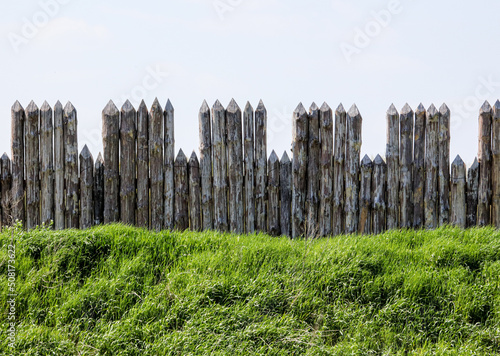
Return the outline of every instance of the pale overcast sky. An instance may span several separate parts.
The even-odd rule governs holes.
[[[45,99],[53,106],[58,99],[64,104],[70,99],[78,111],[80,148],[88,144],[95,158],[101,148],[101,111],[111,98],[119,108],[128,97],[137,108],[140,96],[150,106],[156,96],[164,106],[169,98],[176,109],[175,131],[176,149],[182,148],[187,154],[198,147],[198,111],[204,99],[211,105],[218,99],[226,106],[233,96],[243,110],[247,99],[255,108],[261,98],[268,109],[268,152],[289,150],[291,142],[291,114],[300,101],[308,108],[313,101],[320,105],[325,101],[334,109],[342,102],[346,110],[355,102],[363,117],[363,155],[385,154],[386,129],[385,112],[392,102],[400,110],[407,101],[414,110],[421,101],[427,109],[433,102],[438,108],[445,101],[452,111],[451,161],[458,153],[469,165],[477,154],[477,116],[482,102],[487,99],[493,104],[500,95],[500,53],[498,39],[500,32],[500,2],[492,0],[477,0],[473,2],[416,0],[326,0],[174,0],[168,1],[27,0],[3,2],[0,14],[1,52],[0,118],[3,128],[0,132],[0,151],[10,152],[10,107],[18,99],[25,108],[33,98],[40,108]]]

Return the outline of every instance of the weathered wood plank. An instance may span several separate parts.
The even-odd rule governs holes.
[[[148,109],[144,101],[141,102],[137,112],[137,215],[137,227],[150,228],[149,219],[149,138],[149,116]]]
[[[425,227],[428,229],[433,229],[437,227],[439,219],[438,200],[438,180],[439,158],[438,140],[439,130],[439,113],[433,103],[427,111],[426,124],[426,141],[425,164],[426,173],[425,184],[425,199],[424,203],[425,215]]]
[[[468,171],[467,178],[467,228],[472,227],[477,225],[477,214],[478,200],[479,178],[480,168],[478,160],[476,158],[471,166]]]
[[[100,225],[104,223],[104,173],[105,169],[104,164],[104,160],[100,152],[95,162],[94,173],[93,201],[94,207],[93,209],[94,225]]]
[[[63,118],[65,147],[65,183],[66,193],[65,206],[66,210],[65,212],[66,228],[79,228],[79,213],[79,177],[78,156],[77,121],[77,111],[69,101],[64,108]]]
[[[227,134],[228,164],[229,192],[229,197],[228,201],[229,207],[229,215],[230,231],[234,233],[244,233],[244,229],[243,174],[243,165],[242,126],[242,114],[240,109],[236,102],[232,99],[226,110]]]
[[[377,155],[373,163],[372,188],[372,230],[373,234],[379,234],[386,231],[386,189],[387,181],[386,176],[387,168],[386,164],[380,155]]]
[[[225,109],[217,99],[212,109],[212,150],[213,172],[213,191],[214,213],[214,229],[221,232],[228,232],[227,180],[227,163],[226,140],[226,130]]]
[[[292,150],[293,154],[292,167],[292,179],[293,183],[292,196],[292,238],[297,238],[305,236],[306,230],[306,217],[305,202],[307,191],[307,173],[308,129],[308,116],[304,107],[301,102],[293,113],[293,131]]]
[[[492,225],[498,228],[500,227],[500,101],[497,100],[493,108],[492,125],[492,173],[491,177],[492,181]]]
[[[360,208],[359,231],[360,234],[371,234],[372,230],[371,224],[372,222],[372,195],[371,191],[372,181],[373,163],[369,157],[365,155],[361,163],[360,170],[360,179],[361,177],[360,187],[359,204]]]
[[[280,206],[280,222],[281,234],[290,237],[292,236],[291,212],[292,202],[292,164],[286,151],[285,151],[281,159],[280,164]]]
[[[268,233],[272,236],[278,236],[281,234],[280,221],[280,163],[279,159],[274,150],[273,150],[269,159],[268,164],[268,194],[269,198],[268,221]]]
[[[411,228],[413,225],[414,212],[413,211],[413,179],[412,175],[413,153],[413,134],[414,112],[407,103],[401,111],[400,120],[400,142],[401,146],[400,155],[400,226],[403,228]]]
[[[213,211],[212,178],[212,139],[210,109],[206,101],[204,101],[200,109],[199,114],[200,160],[201,189],[202,219],[202,230],[213,230]]]
[[[11,190],[12,210],[12,216],[14,223],[17,219],[25,224],[25,208],[24,204],[25,200],[25,194],[24,190],[25,184],[24,166],[25,162],[24,157],[24,138],[25,112],[19,101],[16,101],[11,110],[11,127],[12,133],[11,137],[12,159],[12,186]]]
[[[256,219],[256,229],[260,232],[266,232],[267,228],[267,111],[261,99],[255,111],[255,170],[256,178],[254,191],[255,195],[256,211],[255,209]]]
[[[174,122],[174,109],[170,100],[168,100],[165,107],[164,114],[164,225],[165,229],[172,229],[174,226],[174,175],[173,171],[174,167],[175,151]]]
[[[157,98],[156,98],[150,110],[149,121],[149,151],[150,173],[150,185],[151,229],[157,231],[163,230],[164,222],[164,203],[163,199],[164,195],[164,191],[163,146],[163,110]]]
[[[40,114],[39,109],[32,100],[26,109],[25,142],[26,189],[26,226],[28,230],[32,229],[40,225],[40,173],[39,130],[39,124]]]
[[[312,238],[318,237],[320,232],[319,223],[319,205],[320,201],[319,197],[320,191],[320,158],[321,153],[320,138],[320,116],[319,109],[315,103],[313,102],[309,110],[308,121],[308,148],[307,171],[307,194],[306,201],[307,223],[307,237]]]
[[[420,104],[415,113],[414,138],[414,148],[413,171],[413,204],[414,208],[413,221],[413,227],[417,229],[423,227],[425,223],[424,193],[425,189],[425,144],[426,118],[427,114],[424,106]]]
[[[175,188],[174,207],[174,219],[175,223],[174,228],[179,231],[183,231],[189,228],[189,214],[188,210],[189,194],[188,165],[187,159],[181,148],[176,158],[174,164],[174,184]]]
[[[355,103],[348,112],[346,120],[346,144],[345,181],[345,230],[347,234],[352,234],[358,232],[359,220],[359,195],[360,183],[359,179],[360,171],[360,153],[362,141],[362,118]]]
[[[332,211],[333,219],[333,235],[339,235],[344,233],[345,229],[345,215],[344,211],[345,193],[345,168],[346,130],[346,112],[341,103],[335,111],[335,140],[334,153],[333,192],[333,207]]]
[[[439,226],[449,224],[450,220],[450,109],[444,104],[440,107],[439,124],[439,164],[438,177],[439,199]]]
[[[387,140],[386,153],[387,175],[387,229],[390,230],[399,228],[399,186],[400,182],[399,173],[400,169],[399,162],[400,135],[399,134],[400,124],[399,119],[399,115],[393,103],[388,110],[386,115],[387,121]]]
[[[56,230],[61,230],[65,228],[65,192],[64,194],[65,186],[65,154],[64,123],[64,110],[62,105],[58,100],[54,107],[54,187],[54,226]]]
[[[1,220],[1,226],[11,226],[13,222],[12,219],[12,212],[11,195],[10,197],[12,182],[11,167],[11,163],[10,159],[5,152],[0,159],[1,173],[1,209],[2,213]]]
[[[328,236],[332,234],[332,211],[333,189],[333,119],[332,110],[325,101],[320,110],[320,121],[321,153],[320,164],[321,168],[320,179],[320,207],[319,212],[320,236]]]
[[[102,113],[103,127],[103,150],[105,166],[104,173],[105,180],[104,199],[104,223],[108,224],[120,221],[120,173],[119,166],[120,162],[119,149],[120,123],[120,112],[113,102],[110,100]]]
[[[465,164],[459,155],[458,155],[452,164],[451,169],[451,216],[450,223],[461,228],[466,228],[467,223],[466,212],[467,208],[466,201],[466,169]]]
[[[491,182],[492,164],[491,137],[492,115],[492,109],[489,103],[486,101],[480,109],[479,122],[479,154],[480,174],[478,194],[478,201],[477,224],[480,226],[485,226],[490,224],[490,213],[492,193],[492,180]]]
[[[197,157],[194,151],[193,152],[188,163],[189,173],[189,218],[190,222],[189,226],[192,231],[202,231],[201,199],[201,188],[200,165]]]
[[[92,227],[94,221],[93,218],[94,203],[93,199],[94,175],[94,163],[93,158],[86,144],[79,156],[80,162],[80,207],[81,211],[80,220],[80,229],[87,229]]]
[[[41,224],[48,226],[54,222],[54,158],[53,141],[54,137],[53,120],[53,113],[49,104],[45,101],[40,110],[40,166],[41,188]]]
[[[128,99],[124,104],[121,109],[120,136],[120,221],[129,225],[135,225],[136,206],[136,144],[136,128],[137,114],[135,109]]]
[[[245,211],[245,232],[251,234],[255,232],[255,197],[254,193],[255,181],[255,176],[254,172],[255,160],[254,131],[254,113],[253,108],[249,102],[247,102],[243,115],[244,147],[244,167]]]

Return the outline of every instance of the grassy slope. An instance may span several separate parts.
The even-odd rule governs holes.
[[[446,228],[431,232],[391,232],[375,237],[342,237],[312,241],[293,241],[262,236],[238,236],[213,233],[154,233],[116,225],[80,231],[17,233],[18,315],[21,325],[18,337],[18,354],[31,355],[232,355],[245,354],[296,355],[404,354],[405,350],[419,354],[500,354],[500,234],[491,229],[462,230]],[[0,265],[1,305],[6,306],[7,281],[6,264],[10,233],[2,233],[1,238]],[[6,312],[0,313],[0,327],[6,331]],[[2,338],[0,347],[5,353],[6,341]]]

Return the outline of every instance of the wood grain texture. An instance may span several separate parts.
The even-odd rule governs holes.
[[[438,180],[439,158],[438,138],[439,132],[439,113],[433,103],[427,111],[426,122],[426,141],[425,164],[426,175],[425,180],[425,198],[424,202],[425,218],[425,225],[426,229],[433,229],[438,226],[439,216],[439,211],[438,206],[439,202],[438,197]]]
[[[221,103],[217,100],[212,109],[212,150],[213,172],[213,191],[214,213],[214,229],[221,232],[227,232],[229,227],[228,225],[227,178],[227,163],[226,140],[226,129],[225,110]]]
[[[54,193],[54,226],[56,230],[61,230],[65,228],[65,192],[64,194],[65,186],[65,154],[64,123],[64,110],[62,105],[58,100],[54,107]]]
[[[199,161],[194,151],[193,152],[188,163],[189,187],[189,224],[191,231],[202,231],[201,198],[201,185],[200,166]]]
[[[268,233],[272,236],[278,236],[281,234],[280,221],[280,160],[273,149],[268,162],[268,194],[269,198],[268,221]]]
[[[261,99],[255,111],[255,190],[254,188],[255,200],[256,230],[260,232],[266,232],[267,228],[267,111]]]
[[[26,189],[26,228],[29,230],[34,228],[40,225],[41,218],[40,213],[40,165],[39,136],[39,127],[40,113],[39,109],[32,100],[26,109],[25,142]]]
[[[372,230],[373,234],[379,234],[387,230],[386,219],[386,203],[387,167],[385,162],[380,155],[377,155],[373,162],[372,187]]]
[[[120,129],[120,112],[113,102],[109,101],[102,113],[103,135],[103,150],[105,166],[104,173],[105,184],[104,189],[104,223],[108,224],[120,221],[120,171],[119,167],[120,163],[119,147]]]
[[[149,187],[150,183],[149,178],[149,116],[148,109],[144,101],[142,101],[137,111],[137,207],[136,218],[138,227],[149,228],[150,224]]]
[[[293,125],[292,148],[293,155],[292,166],[292,177],[293,181],[292,198],[292,238],[297,238],[305,236],[306,230],[306,217],[305,202],[307,191],[307,173],[308,129],[308,116],[304,106],[300,103],[293,113]]]
[[[12,209],[11,198],[10,196],[12,183],[11,166],[11,160],[5,152],[0,159],[1,174],[0,178],[1,192],[1,226],[11,226],[13,222],[12,219]]]
[[[86,229],[92,227],[94,221],[93,217],[94,207],[94,202],[93,200],[94,194],[93,190],[94,186],[94,160],[86,144],[79,156],[80,164],[80,205],[81,209],[80,220],[80,229]]]
[[[492,123],[492,173],[491,177],[492,183],[492,219],[491,224],[498,228],[500,227],[500,101],[497,100],[493,108]]]
[[[401,146],[399,159],[400,163],[400,198],[400,226],[403,228],[412,228],[414,219],[413,200],[413,135],[414,113],[408,104],[406,104],[401,111],[400,118],[400,142]]]
[[[306,200],[307,222],[307,237],[312,238],[318,237],[320,232],[319,223],[319,206],[320,200],[319,196],[320,192],[320,157],[321,153],[320,136],[320,116],[319,109],[315,103],[312,104],[309,110],[308,121],[308,148],[307,171],[307,195]]]
[[[333,230],[332,225],[333,184],[333,117],[332,110],[325,102],[320,109],[320,132],[321,142],[320,165],[321,169],[320,176],[320,197],[319,222],[320,236],[330,236]]]
[[[94,220],[93,225],[100,225],[104,223],[104,171],[105,169],[104,164],[104,160],[100,152],[95,162],[94,173],[93,201],[94,206],[93,211],[93,216]]]
[[[359,222],[359,214],[360,166],[360,153],[362,141],[362,118],[355,103],[348,112],[346,120],[346,151],[345,174],[345,233],[350,234],[358,232]]]
[[[255,232],[255,196],[254,192],[255,186],[255,174],[254,170],[255,164],[254,126],[254,113],[253,108],[249,102],[247,102],[243,115],[244,154],[244,194],[245,200],[244,204],[245,218],[245,232],[251,234]]]
[[[16,101],[11,110],[11,133],[12,173],[12,186],[11,190],[12,212],[13,221],[18,220],[25,223],[25,192],[24,190],[25,186],[24,163],[25,165],[24,154],[24,138],[25,112],[19,101]]]
[[[360,208],[359,229],[359,234],[371,234],[372,230],[372,194],[371,189],[372,185],[372,181],[373,163],[369,157],[366,154],[361,162],[360,171],[360,187],[359,204]]]
[[[466,169],[465,164],[459,155],[458,155],[452,164],[451,169],[451,216],[450,223],[455,226],[462,228],[466,228],[467,223],[466,184]]]
[[[164,184],[163,137],[163,110],[157,98],[155,100],[150,110],[149,121],[149,152],[150,174],[150,203],[151,229],[155,231],[159,231],[163,229],[164,223],[164,203],[163,199],[164,195]]]
[[[292,200],[292,164],[286,151],[285,151],[280,161],[280,222],[281,234],[290,237],[292,236],[292,220],[291,216]]]
[[[335,111],[335,134],[334,153],[333,192],[332,222],[333,224],[332,230],[333,236],[343,234],[345,230],[345,215],[344,211],[345,195],[345,166],[346,132],[346,112],[341,103]]]
[[[188,212],[189,197],[188,163],[187,159],[182,150],[180,150],[174,162],[174,184],[175,188],[174,207],[174,219],[175,223],[174,226],[175,230],[182,231],[189,229],[189,210]]]
[[[415,113],[414,138],[413,178],[413,204],[414,208],[413,221],[413,227],[417,229],[423,227],[425,223],[425,210],[424,203],[425,181],[425,143],[426,121],[427,114],[424,106],[420,104]]]
[[[53,142],[54,138],[53,117],[53,113],[49,104],[45,101],[40,110],[40,159],[41,197],[41,223],[46,226],[48,226],[54,222],[54,171],[54,149]]]
[[[478,160],[476,158],[471,166],[468,171],[467,176],[467,197],[466,195],[467,203],[467,228],[472,227],[477,225],[477,215],[478,201],[479,179],[479,174],[480,168]]]
[[[136,200],[136,176],[137,172],[136,165],[136,148],[137,144],[136,139],[137,134],[136,130],[137,114],[135,109],[128,99],[121,108],[120,135],[120,221],[125,224],[131,225],[135,225],[137,201]]]
[[[172,229],[174,226],[174,176],[173,170],[174,168],[175,150],[174,123],[174,109],[170,100],[168,100],[165,107],[164,114],[164,188],[164,225],[165,229]]]
[[[233,98],[228,106],[226,110],[227,134],[228,164],[229,195],[228,199],[229,215],[229,226],[231,232],[240,234],[244,232],[244,195],[243,184],[244,180],[243,175],[243,168],[242,121],[242,112]]]
[[[489,103],[485,102],[480,110],[479,119],[479,155],[480,173],[478,195],[478,201],[477,224],[480,226],[485,226],[490,224],[490,213],[492,193],[492,182],[491,178],[492,170],[492,156],[491,137],[492,115],[492,109]]]
[[[387,175],[387,229],[390,230],[399,228],[399,186],[400,182],[399,175],[400,170],[399,161],[400,136],[399,133],[400,126],[399,115],[394,105],[391,105],[386,114],[387,126],[387,140],[386,153]]]
[[[439,159],[438,182],[439,206],[439,226],[450,224],[450,109],[444,104],[440,107],[439,124]]]
[[[200,145],[199,149],[200,153],[201,196],[202,224],[203,230],[213,230],[213,212],[214,208],[213,204],[212,179],[212,139],[211,124],[210,109],[206,101],[204,101],[199,112],[199,135]]]
[[[66,210],[65,212],[66,228],[78,228],[80,220],[79,201],[79,177],[78,156],[77,121],[77,111],[69,101],[64,108],[63,119],[65,146],[65,186],[66,190],[65,205]]]

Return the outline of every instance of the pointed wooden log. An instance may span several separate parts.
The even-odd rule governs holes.
[[[103,149],[105,166],[104,173],[105,180],[104,199],[104,223],[107,224],[120,221],[120,200],[119,196],[120,192],[119,185],[120,187],[119,165],[120,161],[119,150],[120,120],[120,112],[113,102],[110,100],[102,113],[103,127]]]
[[[424,194],[425,190],[425,143],[426,121],[426,111],[423,105],[420,104],[415,113],[414,138],[413,178],[413,205],[414,209],[413,216],[413,227],[417,229],[423,227],[425,222]]]
[[[54,226],[56,230],[61,230],[65,228],[65,192],[64,194],[65,186],[65,150],[64,127],[64,110],[62,105],[58,100],[54,107],[54,206]]]
[[[413,131],[414,113],[408,104],[406,104],[401,111],[400,120],[400,141],[401,145],[400,156],[400,224],[401,228],[411,228],[413,225],[413,182],[412,175],[413,153]]]
[[[214,229],[221,232],[228,232],[227,178],[227,164],[226,141],[226,129],[225,110],[221,103],[217,100],[212,109],[212,150],[213,172],[213,191],[214,213]]]
[[[201,188],[200,165],[197,157],[195,152],[193,151],[188,164],[189,172],[189,219],[190,221],[189,226],[192,231],[202,231],[201,201]]]
[[[144,101],[141,102],[137,112],[137,214],[136,218],[138,227],[146,228],[146,229],[150,227],[149,220],[149,142],[149,116],[148,109]]]
[[[86,229],[92,227],[94,221],[93,216],[94,204],[93,200],[94,172],[94,163],[93,158],[86,144],[79,156],[80,162],[80,198],[81,196],[80,205],[81,212],[80,221],[80,229]]]
[[[472,227],[477,225],[477,215],[478,201],[479,179],[480,167],[477,157],[468,171],[467,178],[467,228]]]
[[[175,155],[174,121],[174,109],[170,100],[168,100],[164,112],[164,225],[165,229],[172,229],[174,226],[174,175],[173,171]]]
[[[266,209],[267,203],[267,111],[261,99],[255,111],[255,169],[256,179],[254,193],[255,191],[256,215],[256,229],[260,232],[266,232],[267,228],[267,213]]]
[[[491,177],[492,181],[492,225],[498,228],[500,227],[500,101],[497,100],[493,108],[492,127],[492,173]]]
[[[104,223],[104,185],[105,187],[104,179],[104,175],[105,169],[104,164],[104,160],[100,152],[95,162],[94,172],[93,203],[93,216],[94,220],[93,225],[100,225]]]
[[[255,201],[254,188],[255,176],[254,172],[255,160],[254,135],[254,113],[253,108],[248,101],[243,114],[244,148],[244,168],[245,210],[245,230],[247,234],[251,234],[255,232]]]
[[[41,188],[41,223],[48,226],[54,221],[54,163],[53,140],[54,136],[53,123],[53,113],[49,104],[45,101],[40,110],[40,166]]]
[[[280,206],[280,222],[281,234],[290,237],[292,236],[291,230],[292,224],[291,225],[292,189],[292,163],[289,158],[288,154],[285,151],[281,159],[280,164],[280,199],[281,197]]]
[[[11,167],[11,163],[10,159],[6,153],[4,153],[0,160],[1,174],[0,182],[1,186],[1,210],[2,214],[1,219],[1,226],[11,226],[13,221],[12,220],[12,213],[11,208],[12,208],[10,196],[12,183]]]
[[[268,221],[268,231],[271,236],[278,236],[281,234],[280,221],[280,163],[279,159],[274,150],[273,150],[269,159],[268,164],[268,192],[269,198]]]
[[[12,188],[11,192],[12,206],[12,213],[13,221],[19,220],[24,223],[25,221],[25,208],[24,204],[25,198],[25,194],[24,190],[25,184],[24,166],[25,162],[24,141],[24,127],[26,118],[24,109],[18,101],[16,101],[11,110],[11,116],[12,122],[11,126],[12,134],[11,138],[12,156]]]
[[[438,177],[439,199],[439,227],[450,223],[450,218],[450,109],[444,104],[440,107],[439,124],[439,164]]]
[[[79,190],[80,186],[79,182],[78,151],[77,128],[77,111],[69,101],[64,108],[63,118],[65,147],[65,177],[66,197],[65,201],[66,213],[65,211],[66,228],[79,228]]]
[[[188,210],[189,194],[188,167],[187,159],[182,150],[180,150],[174,162],[174,184],[175,188],[174,207],[174,215],[175,229],[179,231],[183,231],[189,228],[189,214]]]
[[[164,222],[164,202],[163,198],[164,196],[163,143],[163,110],[157,98],[155,100],[150,110],[149,121],[149,151],[150,173],[150,183],[151,229],[157,231],[163,230]]]
[[[358,232],[359,220],[359,198],[360,182],[359,178],[360,172],[360,155],[362,140],[362,118],[356,105],[354,104],[349,111],[346,120],[347,125],[346,143],[347,141],[346,150],[345,177],[345,229],[347,234],[352,234]]]
[[[25,141],[25,155],[26,177],[26,226],[28,230],[32,229],[40,225],[40,181],[39,179],[40,173],[39,130],[39,125],[40,113],[38,108],[32,100],[26,110]]]
[[[292,191],[292,238],[296,238],[303,237],[306,232],[306,217],[305,202],[307,191],[307,168],[308,134],[308,116],[306,111],[301,102],[293,114],[293,131],[292,150],[293,154],[292,169],[293,188]]]
[[[386,115],[387,121],[387,144],[386,148],[387,180],[387,229],[390,230],[399,228],[399,169],[399,145],[400,147],[399,134],[400,125],[399,120],[399,115],[393,103],[388,110]]]
[[[485,226],[490,224],[490,213],[492,193],[492,183],[491,179],[492,167],[491,127],[492,125],[492,109],[489,103],[486,101],[480,109],[479,122],[479,154],[480,174],[478,194],[478,203],[477,224],[480,226]]]
[[[212,141],[210,109],[206,101],[204,101],[199,112],[199,131],[200,145],[199,149],[200,153],[201,196],[202,226],[202,230],[213,230],[213,211],[212,178]]]
[[[320,165],[321,169],[320,178],[320,198],[319,221],[320,236],[330,236],[332,233],[332,209],[333,187],[333,122],[332,111],[325,101],[320,110],[320,122],[321,152]]]
[[[319,121],[320,117],[319,109],[315,103],[312,103],[309,111],[308,120],[308,149],[307,172],[307,196],[306,200],[307,222],[307,237],[312,238],[318,237],[320,232],[319,225],[319,205],[320,201],[319,197],[320,189],[320,158],[321,153],[320,138],[320,125]]]
[[[229,215],[230,231],[239,234],[244,232],[243,172],[243,163],[242,159],[243,155],[242,136],[242,114],[240,109],[236,102],[232,99],[226,110],[227,132],[228,166],[229,190],[228,204],[229,210]]]
[[[424,203],[425,215],[425,227],[428,229],[433,229],[437,227],[439,219],[438,201],[438,180],[439,158],[438,140],[439,138],[439,113],[433,104],[432,104],[427,112],[426,123],[426,142],[425,165],[426,170],[425,187],[425,199]]]
[[[451,216],[450,223],[461,228],[466,228],[467,221],[466,214],[467,209],[466,200],[466,169],[465,164],[459,155],[458,155],[452,164],[451,169]]]
[[[373,163],[369,157],[365,155],[361,163],[360,170],[361,181],[360,186],[360,192],[359,201],[360,211],[359,234],[371,234],[372,228],[371,230],[372,215],[371,211],[372,205],[372,192],[371,194],[372,179]]]
[[[386,164],[380,155],[377,155],[373,163],[372,188],[372,230],[373,234],[380,234],[386,231],[386,183],[387,185],[386,174],[387,168]]]
[[[136,128],[137,114],[135,109],[128,99],[121,109],[120,136],[120,221],[129,225],[135,226],[136,202]]]
[[[346,132],[346,112],[341,103],[335,111],[335,136],[334,151],[333,192],[333,204],[332,213],[333,221],[332,232],[334,236],[342,234],[345,232],[345,215],[344,211],[345,193],[344,189],[345,185],[345,166]]]

